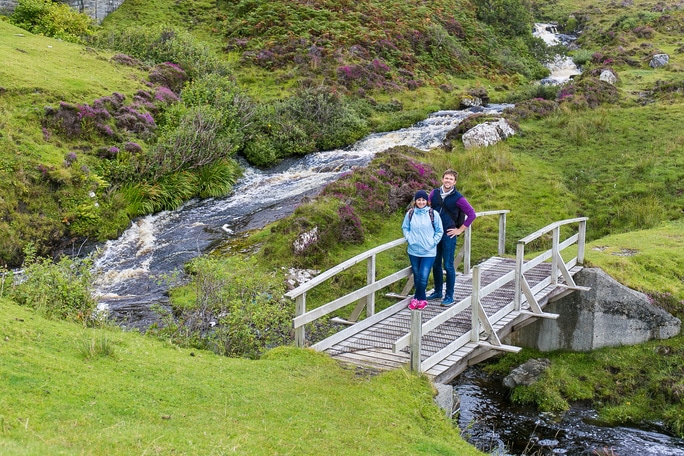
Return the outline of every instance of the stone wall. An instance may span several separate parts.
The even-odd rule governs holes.
[[[86,14],[94,19],[99,23],[108,15],[117,9],[123,2],[123,0],[69,0],[64,3],[68,3],[73,8],[78,11]],[[17,3],[16,0],[0,0],[0,11],[12,11]]]
[[[513,345],[532,347],[544,351],[559,350],[588,351],[608,346],[630,345],[656,339],[667,339],[680,333],[681,321],[662,309],[651,304],[647,296],[622,285],[600,269],[585,268],[574,278],[577,284],[592,288],[588,291],[577,291],[546,306],[543,311],[560,315],[556,321],[542,318],[510,335],[507,342]]]

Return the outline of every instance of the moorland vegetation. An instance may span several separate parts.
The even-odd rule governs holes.
[[[211,354],[260,358],[264,378],[276,383],[284,371],[306,378],[290,365],[279,371],[269,363],[281,358],[314,371],[326,363],[296,351],[268,350],[290,342],[292,304],[281,299],[287,267],[325,269],[366,249],[399,237],[402,212],[415,189],[435,186],[443,168],[459,169],[459,187],[478,210],[509,209],[508,252],[517,239],[553,221],[588,215],[589,264],[601,267],[628,286],[642,291],[680,319],[684,314],[684,137],[681,132],[684,11],[676,2],[633,1],[599,6],[582,0],[526,2],[512,0],[409,2],[269,2],[253,0],[218,2],[128,1],[99,26],[43,0],[26,0],[0,24],[0,51],[13,57],[0,67],[1,257],[7,268],[24,264],[29,279],[19,284],[4,277],[0,294],[32,309],[34,314],[8,303],[4,328],[11,357],[1,365],[15,388],[3,396],[0,442],[18,455],[29,444],[32,452],[71,446],[84,450],[80,425],[103,411],[90,412],[84,399],[73,422],[50,410],[76,390],[84,398],[93,396],[75,385],[43,387],[62,358],[69,360],[65,375],[96,367],[132,386],[161,357],[190,381],[200,399],[216,388],[190,374],[187,358],[199,354],[212,372],[248,369],[247,360],[224,360]],[[438,108],[457,108],[462,96],[486,94],[492,101],[517,103],[505,115],[518,126],[515,137],[490,148],[465,150],[457,141],[430,153],[402,147],[381,153],[368,168],[349,173],[297,208],[293,215],[188,265],[193,283],[173,290],[174,311],[147,332],[171,344],[184,359],[137,336],[84,327],[83,348],[60,348],[59,332],[72,334],[76,327],[43,320],[37,314],[76,321],[83,326],[108,326],[98,319],[86,282],[69,275],[89,267],[65,258],[55,264],[40,259],[84,242],[115,237],[135,216],[177,207],[189,198],[225,195],[240,175],[240,156],[254,166],[269,167],[283,158],[346,145],[370,132],[404,127]],[[675,434],[684,435],[680,355],[684,339],[675,339],[584,354],[551,354],[552,368],[541,383],[514,391],[513,398],[552,411],[564,410],[572,400],[592,400],[608,424],[662,421]],[[165,382],[163,372],[154,384],[170,394],[145,403],[131,396],[129,407],[109,414],[101,423],[124,448],[166,452],[199,444],[179,427],[168,430],[178,438],[156,440],[154,426],[133,430],[149,413],[175,427],[171,414],[184,414],[182,395]],[[531,36],[532,21],[555,21],[563,32],[578,34],[578,49],[570,52],[584,72],[561,88],[531,84],[547,73],[542,64],[555,52]],[[424,404],[416,433],[399,432],[410,454],[460,454],[453,434],[439,434],[437,442],[424,439],[443,420]],[[312,421],[299,422],[304,435],[277,435],[270,442],[291,442],[296,453],[327,418],[308,408]],[[473,258],[485,258],[495,251],[495,227],[478,220]],[[360,270],[308,299],[315,305],[366,279]],[[255,411],[247,404],[233,407],[233,393],[227,390],[219,402],[228,421],[237,423]],[[319,240],[294,254],[293,240],[314,226],[321,229]],[[400,251],[378,264],[378,273],[405,265],[405,252]],[[411,417],[411,402],[399,392],[387,400],[407,406],[393,416]],[[235,441],[241,429],[215,446],[250,449],[253,442]],[[492,370],[497,372],[538,353],[504,357]],[[126,374],[119,372],[131,359],[152,351],[155,355]],[[671,56],[666,67],[650,68],[649,59],[660,52]],[[383,448],[391,437],[374,435],[370,449]],[[324,323],[307,333],[322,338],[331,328]],[[614,85],[599,79],[606,69],[618,77]],[[39,396],[41,417],[26,419]],[[346,441],[332,430],[323,433],[333,442]],[[344,454],[354,448],[330,447],[330,453]],[[371,388],[388,388],[382,375]],[[202,422],[201,403],[191,407]],[[321,376],[339,376],[322,367]],[[54,423],[72,423],[68,432]],[[428,384],[416,387],[429,396]],[[43,336],[57,346],[45,347]]]

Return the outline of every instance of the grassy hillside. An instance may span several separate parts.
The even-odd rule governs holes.
[[[2,216],[0,223],[0,257],[4,263],[14,264],[26,242],[36,242],[44,255],[65,240],[69,232],[67,220],[82,204],[84,209],[93,208],[94,200],[88,195],[91,190],[101,195],[107,190],[105,184],[87,170],[96,167],[98,158],[82,152],[83,142],[65,144],[50,137],[50,133],[43,127],[45,106],[57,107],[61,101],[81,103],[111,94],[115,91],[131,94],[144,87],[145,72],[135,68],[118,65],[110,62],[111,53],[104,53],[49,38],[34,35],[0,20],[0,52],[4,57],[0,72],[0,124],[2,131],[0,138],[0,212]],[[71,152],[77,153],[77,163],[72,167],[64,167],[65,157]]]
[[[134,333],[124,333],[116,329],[87,329],[67,323],[51,321],[0,299],[0,452],[4,455],[29,455],[230,454],[361,455],[475,455],[479,453],[464,443],[439,408],[431,400],[434,391],[425,379],[400,371],[372,377],[363,372],[344,369],[325,356],[304,350],[282,348],[273,351],[260,360],[231,359],[203,351],[181,349]]]
[[[588,215],[590,248],[587,259],[681,318],[684,314],[684,227],[684,137],[682,133],[682,11],[678,3],[639,1],[602,5],[566,0],[531,3],[536,19],[558,21],[566,31],[581,31],[574,57],[583,67],[584,75],[560,90],[523,85],[540,75],[537,43],[518,28],[533,19],[521,2],[268,2],[257,0],[229,2],[127,2],[104,22],[100,43],[126,47],[130,64],[111,63],[114,54],[33,35],[0,21],[0,52],[11,57],[0,69],[0,208],[0,254],[5,263],[18,264],[23,246],[32,240],[44,254],[66,244],[115,235],[134,215],[176,205],[197,193],[198,182],[188,170],[142,178],[135,153],[114,159],[97,154],[134,139],[124,136],[115,143],[105,137],[73,138],[45,129],[44,105],[85,104],[118,91],[129,96],[149,87],[151,68],[176,56],[193,82],[179,90],[182,104],[163,108],[156,118],[164,133],[138,142],[160,168],[167,162],[157,145],[172,143],[178,130],[192,133],[195,124],[178,120],[211,104],[210,119],[237,121],[224,127],[221,145],[262,165],[356,138],[372,130],[399,128],[438,108],[454,108],[470,88],[488,92],[494,101],[519,101],[518,133],[504,144],[477,150],[396,151],[347,177],[321,198],[299,207],[295,214],[221,252],[247,251],[250,261],[234,253],[207,258],[193,285],[174,291],[176,317],[223,309],[242,300],[222,295],[207,304],[202,288],[223,279],[265,282],[258,307],[275,306],[280,325],[288,328],[292,307],[269,293],[289,265],[325,269],[358,252],[399,237],[401,209],[417,186],[431,186],[446,167],[461,172],[458,186],[477,210],[508,209],[508,253],[519,238],[555,220]],[[138,452],[218,453],[227,450],[259,455],[259,444],[272,451],[306,455],[316,441],[316,453],[347,454],[416,454],[469,454],[432,405],[426,381],[401,372],[373,378],[360,377],[306,351],[279,349],[256,361],[225,359],[194,348],[194,352],[111,330],[87,330],[47,321],[12,304],[2,302],[1,386],[0,447],[14,454]],[[682,436],[681,373],[669,363],[648,363],[656,346],[617,349],[595,358],[554,355],[554,369],[537,391],[515,396],[541,404],[549,397],[562,401],[585,398],[605,407],[613,423],[633,423],[645,418],[664,420],[672,431]],[[496,244],[494,222],[479,220],[475,225],[474,260],[490,256]],[[327,229],[323,242],[298,257],[292,254],[292,240],[317,224]],[[183,335],[172,326],[155,334],[184,347],[207,346],[201,326]],[[615,374],[614,357],[649,367],[638,374],[658,382]],[[312,304],[366,279],[360,272],[311,300]],[[589,368],[602,390],[571,391]],[[647,66],[652,54],[668,51],[671,63],[657,70]],[[407,264],[403,251],[378,266],[378,270]],[[614,87],[597,79],[605,69],[619,77]],[[681,354],[682,336],[668,342],[668,353]],[[271,320],[239,322],[253,331]],[[90,449],[96,434],[105,435],[101,448]],[[341,237],[340,226],[358,226]],[[162,21],[178,28],[155,27]],[[203,145],[219,142],[208,135]],[[371,197],[357,189],[373,188]]]

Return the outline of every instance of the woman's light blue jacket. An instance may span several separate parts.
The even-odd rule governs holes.
[[[436,247],[443,235],[443,230],[441,218],[438,213],[434,212],[434,224],[431,220],[429,212],[430,207],[421,208],[415,207],[412,218],[409,221],[409,212],[406,213],[402,226],[404,237],[407,241],[408,245],[407,251],[409,255],[420,257],[436,257]]]

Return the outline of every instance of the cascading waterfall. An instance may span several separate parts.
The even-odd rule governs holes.
[[[165,304],[168,300],[165,295],[169,287],[162,278],[182,269],[186,262],[244,231],[264,226],[291,213],[304,196],[316,194],[322,187],[353,167],[367,165],[376,153],[395,146],[405,145],[427,150],[440,146],[447,133],[469,116],[479,112],[501,112],[507,105],[490,105],[485,108],[480,107],[454,111],[439,111],[413,126],[392,132],[373,134],[345,149],[315,153],[300,159],[291,159],[270,170],[263,171],[246,166],[244,175],[235,186],[232,194],[227,197],[190,201],[177,211],[167,211],[137,219],[118,239],[107,242],[100,250],[94,263],[97,273],[96,292],[101,310],[109,312],[112,317],[130,327],[146,328],[156,317],[151,307],[156,304]]]
[[[543,84],[559,85],[569,81],[572,77],[581,73],[581,72],[570,57],[566,56],[556,55],[555,60],[547,65],[552,74],[540,81]],[[549,46],[561,44],[566,46],[576,39],[569,35],[558,34],[556,26],[552,24],[536,23],[533,35],[540,38]]]

